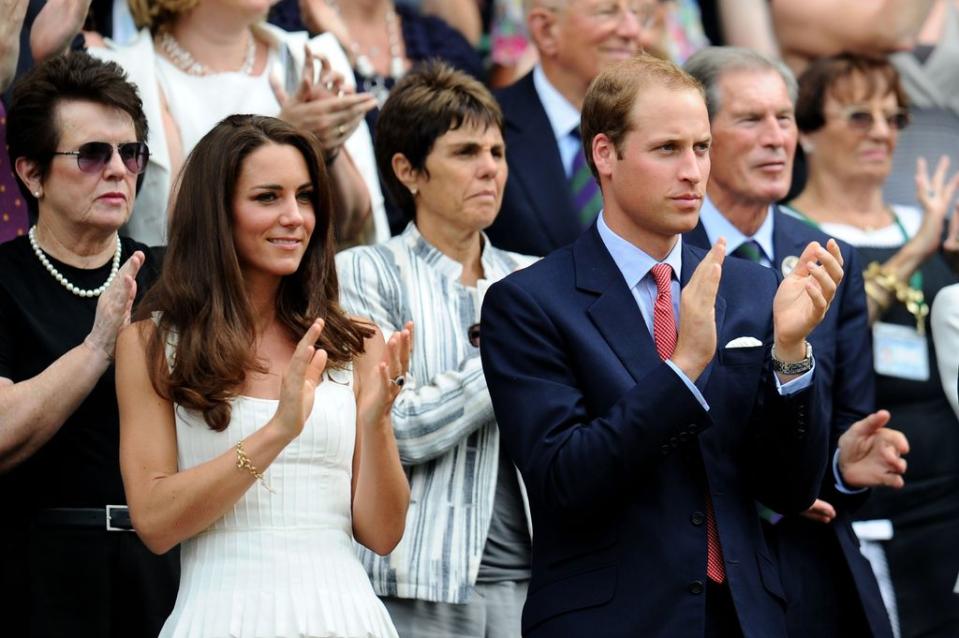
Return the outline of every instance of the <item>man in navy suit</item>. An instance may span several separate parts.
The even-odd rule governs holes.
[[[496,95],[504,112],[506,152],[510,174],[499,215],[487,232],[493,244],[508,250],[540,256],[570,243],[591,224],[601,205],[601,195],[586,166],[578,133],[581,107],[589,84],[602,68],[636,54],[642,47],[656,4],[655,0],[530,0],[527,24],[531,39],[537,48],[539,62],[533,71]]]
[[[604,210],[594,225],[571,245],[490,287],[485,298],[482,321],[482,361],[504,445],[524,477],[534,522],[532,577],[523,616],[523,635],[555,638],[588,636],[670,638],[736,636],[775,638],[786,635],[781,578],[764,542],[755,499],[792,514],[806,509],[815,499],[826,461],[827,429],[813,412],[813,360],[804,338],[822,318],[843,274],[837,243],[810,244],[782,284],[771,270],[736,259],[724,260],[723,241],[708,252],[685,245],[680,236],[695,226],[709,171],[710,125],[700,84],[671,63],[641,55],[602,72],[585,97],[581,132],[588,143],[590,164],[602,187]]]
[[[815,353],[819,406],[830,429],[830,466],[824,475],[819,500],[801,516],[780,517],[766,509],[766,533],[779,558],[787,600],[787,619],[790,636],[822,638],[856,636],[893,637],[891,628],[871,567],[860,551],[848,512],[860,504],[869,485],[901,486],[905,465],[898,455],[908,450],[902,433],[882,429],[889,418],[888,412],[876,413],[872,350],[860,260],[852,247],[840,242],[846,275],[823,321],[808,337]],[[726,47],[709,47],[690,58],[684,67],[705,87],[713,137],[710,153],[713,168],[697,227],[683,238],[690,244],[708,249],[720,236],[726,239],[727,252],[786,273],[809,241],[826,242],[829,237],[811,225],[783,213],[775,203],[789,192],[797,134],[793,108],[798,87],[790,69],[751,50]]]

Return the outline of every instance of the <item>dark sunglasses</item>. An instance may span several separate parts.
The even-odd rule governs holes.
[[[87,173],[95,173],[101,171],[112,159],[115,147],[124,165],[131,173],[139,174],[145,171],[149,158],[149,150],[146,144],[142,142],[133,142],[123,143],[116,146],[106,142],[88,142],[80,146],[77,151],[58,151],[52,154],[57,155],[67,155],[76,156],[78,166],[81,171]]]
[[[848,124],[850,128],[861,131],[868,131],[872,129],[876,121],[875,114],[868,110],[860,108],[852,108],[843,112],[842,115]],[[884,118],[889,129],[898,131],[907,127],[910,121],[909,113],[903,109],[892,113],[883,113],[882,116]]]

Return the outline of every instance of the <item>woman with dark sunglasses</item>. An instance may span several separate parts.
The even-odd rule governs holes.
[[[802,193],[789,204],[796,213],[829,233],[857,247],[867,267],[864,285],[873,333],[877,395],[892,414],[890,426],[905,433],[911,445],[903,490],[876,489],[857,514],[858,519],[888,521],[877,528],[892,531],[892,537],[863,536],[869,551],[884,549],[893,591],[888,591],[887,606],[897,613],[903,636],[959,636],[959,607],[954,590],[959,569],[959,551],[955,542],[959,529],[959,422],[945,396],[936,365],[937,357],[930,330],[929,309],[940,289],[957,281],[940,251],[948,205],[959,183],[959,175],[949,176],[948,160],[941,158],[931,176],[925,161],[920,159],[915,173],[916,195],[922,209],[890,203],[884,196],[884,185],[891,172],[901,129],[908,125],[908,104],[897,71],[886,59],[845,54],[813,62],[800,78],[796,117],[808,163],[808,181]],[[890,582],[876,571],[881,584]]]
[[[117,66],[77,53],[51,59],[35,68],[15,86],[8,116],[9,143],[24,201],[29,202],[36,224],[24,235],[0,246],[0,557],[0,597],[5,608],[3,634],[13,636],[155,636],[174,602],[178,577],[176,552],[154,557],[132,532],[119,467],[118,415],[112,362],[118,333],[129,322],[131,307],[156,277],[156,264],[146,246],[118,235],[118,230],[131,216],[137,181],[147,164],[146,122],[137,93]]]

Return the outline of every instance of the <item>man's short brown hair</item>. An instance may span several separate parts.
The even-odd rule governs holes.
[[[592,155],[592,140],[599,134],[605,134],[613,143],[618,157],[622,158],[622,143],[632,128],[631,112],[640,90],[657,86],[662,86],[673,89],[689,89],[697,91],[705,99],[704,89],[697,80],[673,63],[644,53],[610,67],[599,74],[591,84],[585,97],[581,117],[580,132],[587,163],[595,178],[599,179]]]

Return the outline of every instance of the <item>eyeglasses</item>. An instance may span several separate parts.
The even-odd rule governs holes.
[[[648,29],[654,26],[657,18],[656,13],[655,2],[639,1],[608,0],[596,3],[588,9],[588,15],[596,22],[609,25],[622,19],[626,13],[631,13],[643,29]]]
[[[80,145],[77,151],[56,151],[52,155],[67,155],[76,156],[78,167],[83,173],[96,173],[102,170],[112,159],[115,147],[124,165],[131,173],[138,174],[143,173],[146,168],[149,158],[149,150],[146,144],[142,142],[134,142],[122,143],[116,146],[106,142],[90,142]]]
[[[849,127],[855,130],[864,132],[872,130],[876,122],[876,116],[874,112],[861,107],[849,107],[841,112],[841,117],[846,120]],[[889,113],[882,113],[881,117],[884,119],[889,129],[897,131],[904,129],[908,126],[910,119],[908,111],[902,109]]]

